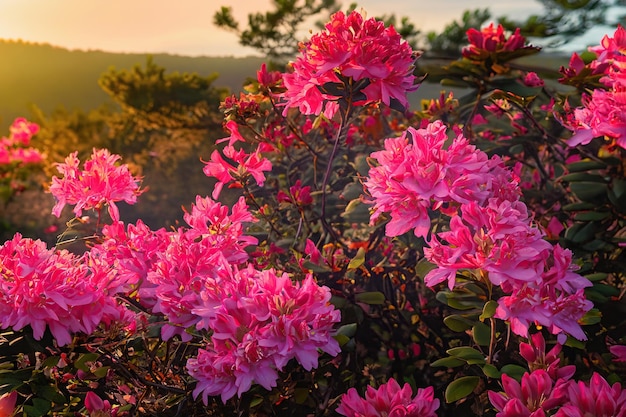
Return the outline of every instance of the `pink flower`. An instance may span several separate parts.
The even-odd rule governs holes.
[[[254,152],[248,154],[242,149],[237,151],[232,145],[228,145],[223,150],[223,155],[227,157],[228,161],[221,156],[220,152],[216,150],[212,153],[210,161],[206,162],[203,171],[208,177],[215,177],[218,181],[211,196],[215,199],[218,198],[223,186],[232,182],[231,187],[243,187],[246,183],[248,179],[251,175],[259,186],[263,186],[265,179],[264,171],[269,171],[273,168],[271,162],[267,159],[261,156],[259,148]],[[231,134],[231,142],[233,137]]]
[[[539,369],[529,373],[525,373],[522,377],[521,384],[514,379],[505,374],[502,375],[502,384],[504,391],[503,393],[497,393],[493,391],[488,391],[489,400],[494,406],[498,412],[497,417],[521,416],[530,417],[545,417],[552,410],[564,403],[565,398],[565,385],[563,381],[559,380],[555,384],[546,371]]]
[[[546,346],[544,338],[541,332],[533,333],[529,338],[529,343],[522,342],[519,347],[521,356],[527,361],[531,372],[540,369],[545,370],[554,381],[560,379],[567,380],[572,377],[576,370],[575,365],[569,365],[560,367],[560,359],[558,356],[561,351],[563,344],[557,343],[549,352],[545,352]]]
[[[302,45],[301,54],[292,65],[293,72],[284,74],[283,79],[286,90],[283,97],[287,100],[285,114],[290,107],[298,107],[303,114],[313,114],[318,115],[323,112],[330,118],[337,109],[337,101],[352,96],[352,100],[363,103],[381,101],[389,106],[395,101],[404,107],[408,107],[407,92],[417,89],[413,72],[415,56],[411,48],[392,27],[385,28],[383,23],[372,18],[366,19],[358,12],[354,11],[347,16],[340,11],[332,15],[325,32],[313,35],[309,41]]]
[[[278,274],[273,270],[257,271],[251,265],[242,269],[224,267],[230,272],[220,274],[218,285],[205,287],[201,292],[202,301],[192,312],[202,318],[203,325],[211,331],[212,337],[207,349],[200,349],[197,357],[187,360],[187,370],[198,382],[193,396],[202,394],[205,404],[209,396],[220,394],[224,402],[236,394],[240,396],[256,383],[269,390],[276,385],[279,371],[283,369],[291,359],[296,359],[307,371],[317,367],[320,350],[334,356],[340,352],[339,345],[333,337],[333,327],[340,319],[339,312],[329,303],[330,293],[328,288],[318,286],[310,275],[301,283],[294,284],[287,274]]]
[[[502,52],[509,52],[524,48],[525,39],[520,33],[519,27],[511,36],[507,38],[503,26],[499,24],[496,28],[492,22],[490,25],[480,30],[472,28],[467,31],[467,35],[470,45],[464,48],[462,53],[465,58],[476,60],[483,60],[492,54]]]
[[[48,250],[43,242],[24,238],[17,234],[13,238],[0,246],[0,318],[0,327],[19,330],[28,325],[32,328],[34,338],[40,341],[47,326],[59,345],[65,345],[71,342],[71,334],[79,332],[91,334],[101,322],[107,323],[125,320],[126,311],[118,305],[108,285],[110,281],[109,271],[96,265],[89,268],[87,257],[78,257],[64,250]]]
[[[105,149],[93,149],[91,158],[84,163],[84,170],[79,169],[80,162],[77,156],[77,152],[72,153],[65,159],[65,163],[57,164],[57,170],[62,174],[63,178],[53,177],[49,191],[53,194],[57,202],[52,211],[55,216],[59,217],[63,208],[67,204],[75,205],[73,212],[79,217],[84,209],[93,209],[100,210],[104,205],[108,205],[108,211],[113,221],[119,221],[119,212],[115,202],[124,201],[130,204],[136,203],[137,198],[143,191],[139,189],[140,178],[132,176],[127,165],[116,166],[116,162],[122,158],[118,155],[114,155]]]
[[[568,401],[553,415],[556,417],[585,417],[589,416],[600,417],[622,417],[626,416],[626,390],[622,389],[621,385],[617,381],[612,387],[599,373],[594,373],[589,383],[569,381],[566,388],[567,390],[566,397]]]
[[[410,385],[406,382],[401,389],[395,379],[391,378],[387,383],[380,385],[377,390],[368,385],[364,398],[360,397],[355,388],[350,388],[347,393],[342,396],[340,404],[336,412],[347,417],[358,417],[362,416],[373,417],[436,417],[436,411],[439,406],[439,400],[434,398],[434,391],[432,387],[418,389],[417,394],[413,397]]]
[[[20,117],[15,119],[9,129],[10,133],[10,138],[14,144],[19,144],[25,146],[29,145],[31,138],[39,132],[39,126],[35,123],[30,122],[24,118]]]
[[[313,201],[310,193],[311,187],[307,186],[302,187],[301,180],[298,179],[294,185],[289,188],[289,195],[281,190],[277,194],[277,199],[279,203],[288,203],[293,204],[300,207],[311,205]]]
[[[523,80],[524,85],[528,86],[529,87],[541,87],[545,85],[544,81],[540,78],[538,76],[535,72],[528,72],[525,76]]]
[[[374,208],[371,222],[375,222],[383,212],[389,212],[392,218],[387,225],[386,232],[388,236],[397,236],[413,229],[416,236],[426,236],[430,229],[429,209],[443,209],[444,203],[448,203],[448,207],[443,213],[450,215],[456,212],[458,205],[476,201],[482,204],[490,197],[509,198],[517,198],[516,184],[511,179],[511,175],[501,167],[502,162],[498,159],[489,160],[486,154],[473,146],[461,135],[456,136],[448,147],[443,147],[448,139],[446,126],[439,120],[421,129],[409,128],[401,137],[385,139],[385,150],[372,153],[371,158],[377,162],[377,166],[372,167],[364,184],[374,204]]]
[[[613,345],[609,347],[609,350],[614,357],[615,355],[614,361],[621,362],[626,362],[626,346],[622,345]]]
[[[10,417],[14,415],[15,411],[17,398],[18,394],[17,391],[11,391],[13,392],[3,394],[0,398],[0,417]]]

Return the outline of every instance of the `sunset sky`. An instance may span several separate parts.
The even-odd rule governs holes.
[[[239,56],[255,54],[254,50],[241,47],[235,35],[216,28],[212,23],[213,14],[222,6],[232,6],[238,19],[244,22],[248,12],[270,10],[271,0],[40,0],[0,0],[0,38],[44,42],[73,49],[97,49],[116,52],[166,52],[186,55]],[[440,30],[448,23],[460,17],[465,9],[489,7],[494,16],[505,15],[519,17],[524,17],[542,10],[538,2],[526,2],[518,0],[435,0],[363,0],[358,3],[370,16],[394,13],[400,16],[409,16],[414,23],[424,31]],[[346,6],[352,1],[345,1],[341,3]]]

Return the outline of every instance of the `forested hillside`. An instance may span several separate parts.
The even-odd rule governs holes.
[[[30,115],[30,106],[35,105],[47,113],[61,105],[69,110],[80,109],[88,111],[112,100],[98,85],[98,78],[111,67],[120,70],[130,68],[137,64],[144,65],[149,54],[134,54],[112,53],[100,51],[88,51],[70,50],[45,44],[38,44],[7,40],[0,40],[0,57],[3,63],[0,67],[0,129],[4,131],[15,117]],[[254,75],[264,59],[259,57],[236,58],[230,57],[192,57],[164,54],[153,54],[153,61],[170,72],[194,72],[205,76],[216,73],[220,75],[214,85],[218,87],[227,87],[233,91],[239,90],[246,78]]]

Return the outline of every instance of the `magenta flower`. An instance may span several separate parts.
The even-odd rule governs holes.
[[[286,203],[293,204],[299,207],[307,206],[312,204],[313,200],[311,194],[311,186],[302,186],[301,182],[302,181],[298,179],[294,185],[289,188],[289,194],[288,194],[281,190],[277,194],[277,199],[279,203]]]
[[[32,329],[34,338],[40,341],[47,326],[59,345],[65,345],[71,342],[71,334],[79,332],[91,334],[99,324],[125,320],[126,311],[117,304],[114,293],[108,285],[110,282],[109,271],[96,265],[90,267],[87,257],[78,257],[64,250],[48,250],[43,242],[24,238],[17,233],[13,239],[6,242],[0,247],[0,318],[0,328],[11,328],[17,331],[29,325]]]
[[[350,388],[347,393],[342,396],[340,404],[336,412],[347,417],[359,417],[363,416],[372,417],[436,417],[436,411],[439,406],[439,400],[434,398],[434,391],[432,387],[418,389],[417,394],[413,397],[410,385],[406,382],[401,389],[395,379],[391,378],[387,383],[380,385],[377,390],[368,385],[364,399],[359,395],[355,388]]]
[[[284,97],[286,101],[285,114],[290,107],[298,107],[301,113],[318,115],[323,112],[329,119],[337,109],[336,101],[342,98],[337,89],[351,88],[356,84],[360,86],[364,99],[352,97],[356,101],[363,103],[381,101],[389,106],[395,100],[404,107],[408,106],[407,93],[418,88],[413,73],[415,55],[411,48],[392,27],[385,28],[384,23],[371,18],[366,20],[360,13],[354,11],[348,15],[338,12],[333,15],[324,32],[313,35],[309,41],[303,44],[300,57],[292,64],[293,72],[284,74],[283,79],[286,90]],[[358,91],[346,91],[346,94],[354,94]],[[338,86],[330,89],[329,84]]]
[[[568,401],[553,415],[556,417],[622,417],[626,416],[626,390],[623,389],[618,381],[612,387],[599,373],[594,373],[591,378],[588,384],[582,381],[569,381],[566,387],[567,392],[566,397]]]
[[[33,136],[39,132],[39,125],[29,122],[23,118],[16,118],[9,129],[10,133],[9,137],[0,137],[0,165],[5,164],[36,164],[44,160],[44,155],[38,150],[28,146]]]
[[[203,303],[192,311],[202,318],[202,324],[212,332],[211,341],[205,349],[200,349],[197,357],[187,360],[187,370],[198,382],[194,392],[196,397],[201,394],[206,404],[209,396],[220,395],[224,401],[235,395],[240,396],[254,384],[259,384],[269,390],[276,385],[278,374],[291,359],[296,359],[307,371],[317,367],[320,350],[334,356],[340,352],[339,345],[333,337],[333,327],[340,319],[339,312],[329,303],[330,293],[328,288],[318,286],[310,275],[301,283],[294,284],[287,274],[278,275],[274,270],[257,271],[250,265],[242,270],[225,266],[218,285],[205,288],[201,295]]]
[[[545,370],[539,369],[529,373],[525,373],[522,377],[521,384],[514,379],[505,374],[502,375],[502,384],[504,392],[498,393],[491,391],[488,392],[489,399],[498,412],[496,417],[544,417],[548,415],[550,411],[561,405],[565,402],[566,386],[565,382],[560,380],[555,383]]]
[[[614,361],[621,362],[626,362],[626,346],[622,345],[613,345],[609,347],[610,354],[611,353],[614,357],[615,355]]]
[[[18,394],[17,390],[12,392],[4,394],[0,396],[0,417],[12,417],[15,413],[16,405]]]
[[[545,370],[554,381],[560,379],[567,380],[572,377],[576,370],[575,365],[569,365],[560,367],[560,360],[559,355],[563,345],[558,343],[546,353],[546,347],[545,340],[541,332],[533,333],[529,338],[529,343],[520,342],[520,354],[527,362],[531,371],[541,369]]]
[[[85,209],[95,209],[99,211],[104,205],[108,205],[108,211],[113,221],[119,221],[119,212],[115,202],[122,201],[132,204],[136,203],[137,197],[144,191],[139,189],[140,178],[132,176],[127,165],[116,166],[116,162],[122,158],[118,155],[111,154],[107,149],[93,149],[91,158],[84,163],[84,169],[80,170],[79,166],[80,162],[77,156],[77,152],[72,153],[65,159],[65,163],[56,164],[58,171],[62,174],[62,178],[53,177],[49,190],[57,201],[51,213],[58,217],[66,204],[75,205],[73,212],[79,217]]]
[[[439,120],[421,129],[409,128],[401,137],[385,139],[385,150],[372,153],[371,157],[378,165],[371,168],[364,184],[374,206],[371,222],[375,222],[384,211],[390,213],[391,219],[386,227],[386,235],[397,236],[413,229],[416,236],[426,237],[430,229],[429,209],[439,209],[450,215],[454,214],[460,204],[469,204],[472,200],[482,204],[493,196],[502,199],[518,199],[519,191],[509,172],[502,167],[502,162],[498,159],[489,159],[485,153],[475,148],[461,135],[456,136],[448,147],[443,146],[448,139],[446,126]],[[444,203],[448,203],[449,207],[444,210]]]
[[[524,48],[525,39],[520,33],[519,27],[511,36],[507,37],[504,28],[500,23],[496,28],[492,22],[490,25],[480,30],[470,28],[467,32],[467,36],[470,44],[462,50],[463,57],[473,60],[483,60],[492,54],[503,52],[509,52]]]
[[[246,183],[249,177],[253,177],[256,182],[259,186],[263,186],[265,179],[264,171],[269,171],[273,168],[270,161],[262,156],[260,152],[260,146],[256,151],[249,154],[242,149],[237,150],[231,145],[227,145],[223,150],[223,155],[229,159],[224,159],[218,150],[214,150],[211,156],[211,160],[205,163],[203,170],[206,176],[216,178],[218,181],[215,186],[212,196],[216,200],[218,198],[223,186],[230,183],[230,187],[235,187],[242,188]],[[233,135],[231,134],[230,140],[233,141]]]

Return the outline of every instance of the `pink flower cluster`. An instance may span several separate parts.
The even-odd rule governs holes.
[[[587,339],[577,321],[593,306],[584,296],[584,288],[591,285],[588,280],[573,272],[571,252],[558,246],[554,247],[543,239],[543,233],[533,225],[525,204],[520,201],[519,179],[496,157],[491,158],[473,146],[460,134],[453,138],[449,146],[445,146],[448,136],[444,125],[438,121],[418,130],[409,128],[402,137],[385,140],[385,150],[374,152],[371,156],[379,165],[372,167],[364,184],[374,204],[374,211],[371,220],[375,222],[382,212],[389,212],[391,217],[386,227],[387,236],[396,236],[413,229],[416,235],[427,238],[431,227],[430,212],[434,210],[450,217],[448,228],[431,236],[424,251],[426,258],[437,266],[424,277],[425,284],[432,287],[446,280],[450,289],[455,288],[457,272],[468,271],[477,279],[489,279],[493,285],[500,286],[506,295],[500,298],[496,317],[509,321],[515,334],[526,335],[532,323],[548,327],[555,334],[567,333],[580,339]]]
[[[246,142],[240,133],[237,124],[233,121],[229,121],[225,126],[231,135],[229,137],[219,140],[217,143],[228,141],[228,145],[221,151],[215,150],[212,152],[210,161],[206,162],[203,171],[206,176],[218,179],[211,197],[217,199],[224,185],[229,184],[230,187],[242,188],[246,185],[249,178],[252,177],[259,186],[263,186],[265,179],[264,172],[272,170],[272,164],[268,159],[262,156],[262,152],[265,148],[265,144],[260,144],[254,152],[247,153],[242,149],[237,150],[234,146],[237,141]],[[222,154],[227,158],[225,160]]]
[[[498,195],[505,199],[516,199],[519,192],[513,183],[511,175],[497,158],[489,159],[485,153],[480,151],[461,135],[456,135],[449,147],[445,146],[448,136],[447,127],[440,121],[436,121],[420,129],[409,128],[401,137],[386,139],[383,150],[372,153],[371,157],[378,165],[370,169],[368,177],[364,185],[374,204],[374,212],[370,221],[375,222],[384,211],[390,213],[391,219],[386,227],[387,236],[397,236],[413,229],[416,236],[426,237],[430,229],[429,209],[440,209],[449,214],[456,212],[459,206],[474,201],[484,203],[489,196]]]
[[[540,332],[532,335],[531,344],[521,343],[520,348],[521,355],[529,362],[531,372],[522,376],[521,383],[505,374],[502,375],[503,392],[488,391],[489,399],[498,412],[497,417],[525,416],[532,417],[544,417],[550,415],[561,417],[584,417],[588,416],[607,417],[626,417],[626,392],[618,382],[611,386],[599,373],[594,373],[589,382],[571,380],[575,370],[575,365],[559,368],[560,360],[557,356],[562,346],[558,344],[545,354],[545,342]]]
[[[605,85],[607,89],[596,89],[589,95],[584,93],[582,107],[576,108],[564,123],[570,129],[574,131],[574,135],[566,142],[571,146],[588,144],[593,138],[604,137],[621,147],[626,149],[626,29],[620,25],[615,32],[613,37],[605,36],[600,45],[589,49],[597,54],[596,67],[603,67],[605,75],[601,80]]]
[[[116,165],[117,161],[122,158],[118,155],[111,154],[107,149],[93,149],[91,158],[84,163],[84,170],[79,169],[80,161],[77,157],[77,152],[72,153],[65,159],[65,163],[57,163],[57,170],[62,174],[62,178],[53,177],[49,190],[57,201],[52,212],[55,216],[59,217],[63,208],[66,204],[75,205],[73,212],[79,217],[83,210],[95,209],[99,211],[104,205],[108,205],[108,211],[113,221],[119,221],[119,212],[115,202],[124,201],[130,204],[136,203],[137,196],[143,192],[138,188],[140,179],[133,176],[130,172],[127,165]]]
[[[358,417],[362,416],[373,417],[437,417],[436,411],[439,407],[439,400],[434,398],[434,391],[432,387],[418,389],[417,394],[413,397],[410,385],[406,382],[402,389],[395,379],[391,378],[387,383],[383,384],[377,389],[368,386],[364,398],[360,397],[355,388],[350,388],[347,393],[342,396],[340,406],[335,410],[340,414],[347,417]]]
[[[500,23],[496,28],[492,22],[490,25],[480,30],[472,28],[467,31],[467,35],[470,45],[464,48],[462,53],[465,58],[478,61],[483,60],[495,53],[515,51],[524,47],[526,39],[520,33],[519,27],[511,36],[507,37],[504,28]]]
[[[361,85],[359,92],[365,96],[353,100],[362,103],[380,101],[389,106],[394,100],[405,107],[409,105],[405,94],[418,88],[413,73],[414,64],[416,57],[409,44],[405,42],[393,27],[385,27],[384,23],[373,18],[366,19],[359,13],[354,11],[348,15],[338,12],[333,15],[324,32],[313,35],[310,40],[302,45],[301,54],[292,65],[293,72],[284,74],[283,79],[286,90],[284,97],[286,101],[285,114],[290,107],[298,107],[301,113],[318,115],[323,112],[329,119],[335,112],[338,105],[337,101],[357,92],[349,90],[356,85]],[[344,92],[345,96],[340,95],[340,90]]]
[[[47,249],[45,243],[24,238],[17,233],[13,239],[4,243],[0,248],[0,327],[18,330],[30,325],[35,339],[41,339],[47,326],[59,345],[65,345],[71,342],[72,334],[80,332],[88,334],[92,333],[99,324],[126,320],[126,310],[115,301],[116,289],[111,285],[109,269],[90,264],[89,254],[79,257],[64,250]]]
[[[209,396],[220,395],[223,401],[249,390],[252,384],[257,383],[269,390],[276,385],[278,374],[291,359],[295,359],[308,371],[318,366],[319,349],[335,357],[340,351],[338,343],[332,336],[334,325],[340,321],[340,313],[329,303],[330,293],[328,288],[318,286],[309,274],[301,283],[294,284],[287,274],[278,274],[273,270],[259,271],[250,266],[243,269],[224,270],[216,286],[220,290],[210,294],[211,300],[205,297],[206,307],[194,310],[202,316],[207,327],[213,334],[207,348],[199,350],[197,358],[188,359],[187,368],[190,375],[198,380],[193,396],[201,395],[206,405]]]
[[[39,150],[29,146],[32,137],[39,132],[39,125],[29,122],[23,118],[16,118],[9,129],[10,133],[9,137],[0,137],[0,165],[16,164],[34,164],[42,162],[44,157]]]

